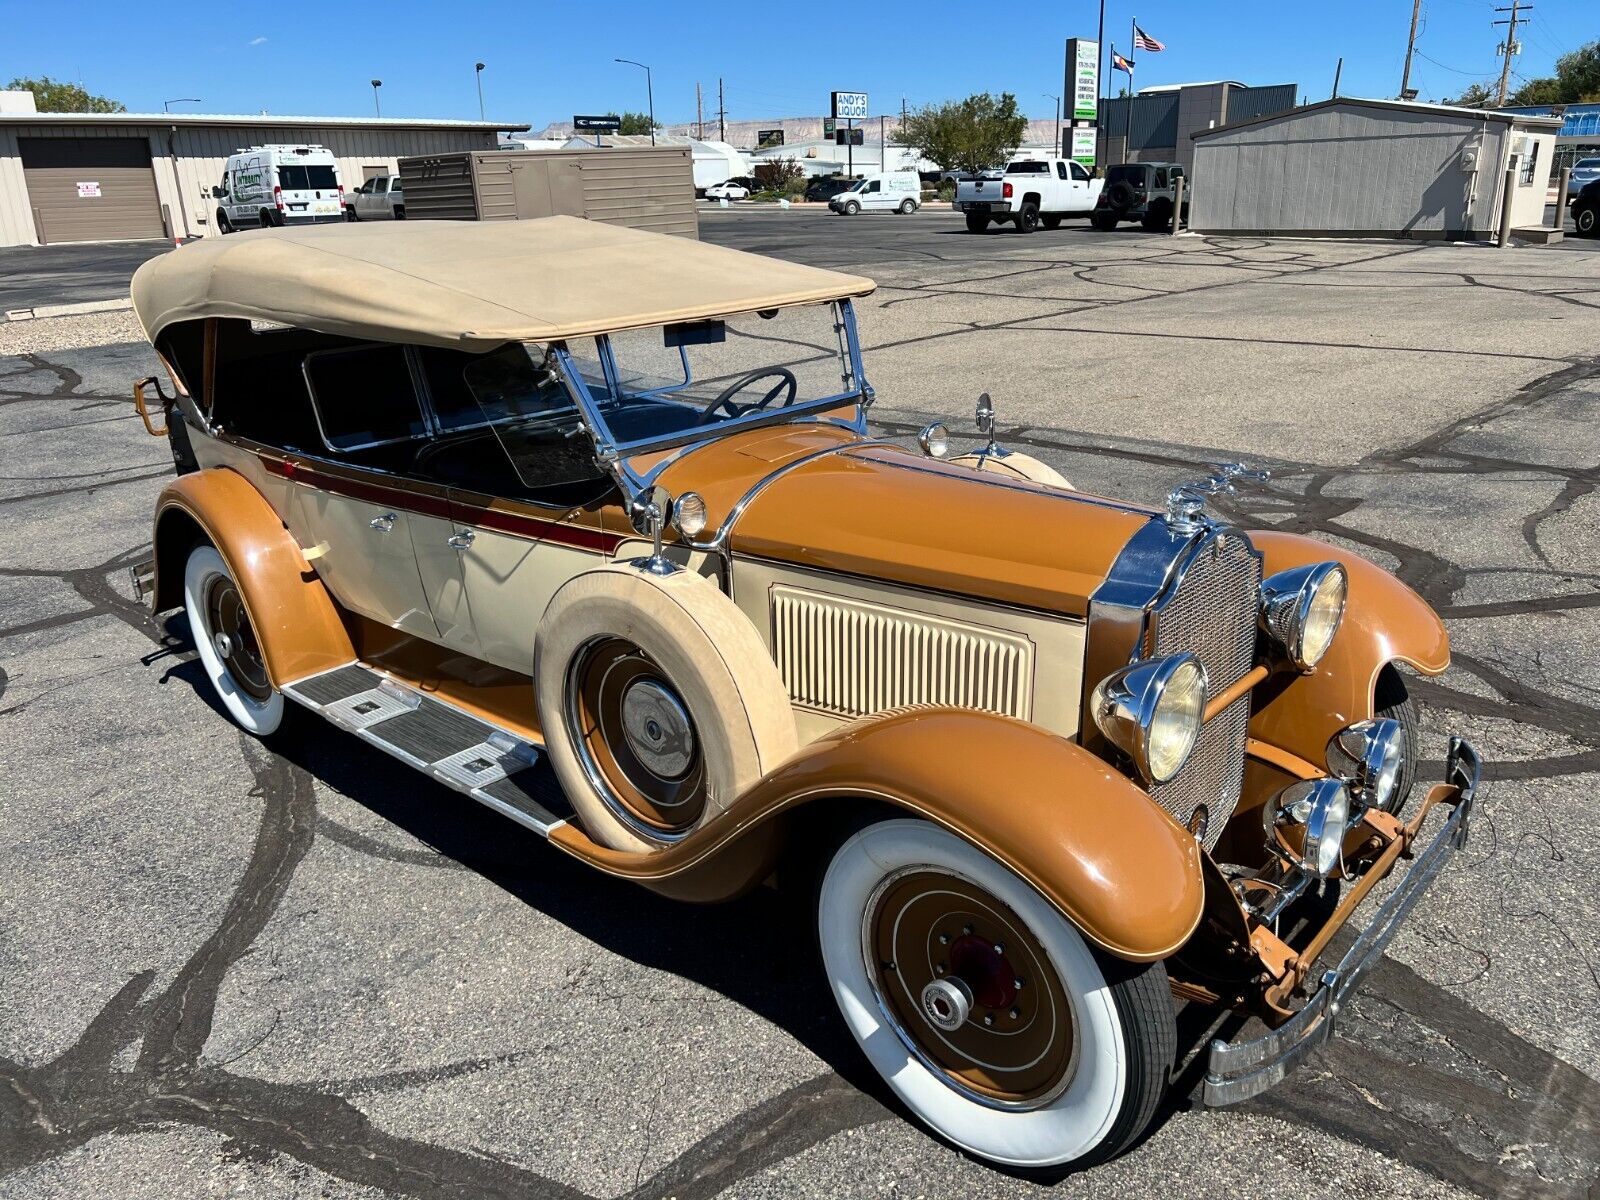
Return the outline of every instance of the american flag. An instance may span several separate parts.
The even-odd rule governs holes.
[[[1134,30],[1134,48],[1138,51],[1159,52],[1165,50],[1165,45],[1161,42],[1147,34],[1135,25]]]

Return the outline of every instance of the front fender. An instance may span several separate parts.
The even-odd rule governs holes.
[[[183,576],[189,552],[201,537],[215,545],[234,577],[259,642],[270,679],[276,687],[356,659],[350,638],[326,589],[269,503],[243,476],[228,468],[210,468],[182,475],[164,487],[156,506],[153,537],[156,576],[153,584],[154,610],[158,612],[183,604]]]
[[[1200,918],[1204,896],[1198,843],[1128,779],[1075,743],[1018,720],[968,709],[912,709],[852,723],[808,745],[737,798],[722,816],[681,842],[657,852],[631,853],[601,848],[570,826],[559,826],[550,840],[601,868],[684,898],[713,899],[727,881],[760,878],[776,816],[786,812],[803,821],[805,805],[832,798],[883,802],[932,820],[977,845],[1029,882],[1095,943],[1124,960],[1147,961],[1168,957],[1188,939]]]
[[[1426,675],[1440,675],[1449,664],[1449,640],[1443,621],[1417,593],[1393,575],[1357,555],[1304,536],[1272,531],[1251,531],[1250,538],[1263,555],[1265,574],[1330,559],[1340,561],[1347,569],[1349,585],[1345,616],[1328,652],[1314,671],[1308,674],[1277,673],[1258,688],[1250,728],[1251,736],[1317,764],[1323,761],[1328,738],[1346,725],[1373,716],[1376,678],[1386,664],[1399,661]]]

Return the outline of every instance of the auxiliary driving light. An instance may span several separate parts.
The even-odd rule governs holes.
[[[949,451],[949,430],[942,422],[933,422],[923,428],[917,435],[918,444],[926,456],[942,459]]]
[[[1348,588],[1347,573],[1341,564],[1330,561],[1293,568],[1269,576],[1261,583],[1259,617],[1261,628],[1299,670],[1307,672],[1315,668],[1329,648],[1342,620]]]
[[[673,506],[672,520],[679,532],[687,538],[693,538],[705,529],[707,522],[707,507],[704,499],[698,492],[688,491],[679,496]]]
[[[1330,773],[1348,782],[1358,806],[1396,813],[1403,799],[1399,794],[1398,788],[1407,750],[1405,732],[1399,721],[1380,717],[1355,723],[1336,733],[1327,744],[1326,759]]]
[[[1098,684],[1090,701],[1093,718],[1105,737],[1131,757],[1145,779],[1154,785],[1169,781],[1179,772],[1196,744],[1202,725],[1208,687],[1205,668],[1191,652],[1137,662],[1112,673]]]
[[[1264,810],[1267,833],[1287,855],[1305,869],[1325,878],[1343,875],[1342,847],[1351,817],[1351,791],[1344,781],[1330,778],[1299,781],[1286,787],[1268,802]],[[1299,849],[1283,835],[1298,827],[1301,834]]]

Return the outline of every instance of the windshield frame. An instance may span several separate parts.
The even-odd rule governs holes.
[[[866,436],[866,412],[875,394],[865,378],[852,300],[844,298],[827,303],[833,311],[833,323],[839,346],[842,391],[769,411],[760,411],[667,435],[628,442],[619,441],[606,423],[600,401],[590,392],[577,360],[565,342],[552,343],[549,354],[595,446],[598,462],[615,475],[631,497],[649,487],[657,475],[673,460],[671,456],[641,473],[628,463],[632,457],[701,446],[738,432],[775,424],[821,422],[839,425]],[[609,394],[621,396],[620,373],[609,334],[597,334],[594,341]],[[667,395],[691,384],[686,349],[679,347],[686,374],[685,382],[627,394],[642,397]],[[848,404],[855,410],[849,420],[827,415]],[[812,307],[808,305],[791,305],[784,308]]]

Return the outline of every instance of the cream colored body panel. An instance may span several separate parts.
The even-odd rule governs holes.
[[[395,507],[335,494],[312,487],[291,485],[289,524],[305,548],[315,553],[314,566],[328,588],[344,607],[390,627],[431,639],[438,637],[412,545],[411,523],[428,519]]]
[[[477,656],[498,666],[524,674],[532,675],[535,638],[540,619],[554,594],[570,578],[608,562],[605,553],[538,541],[478,527],[470,549],[460,552],[464,589],[477,639]]]
[[[1085,635],[1082,621],[1007,607],[975,603],[937,593],[739,557],[733,567],[733,599],[758,630],[788,686],[801,741],[807,743],[860,716],[910,704],[954,704],[1013,715],[1066,737],[1078,731]]]

